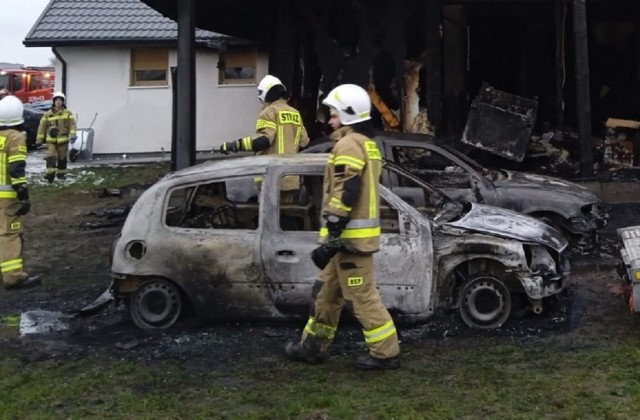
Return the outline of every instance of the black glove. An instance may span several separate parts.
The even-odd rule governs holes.
[[[237,153],[239,150],[238,143],[240,143],[236,140],[237,141],[226,142],[220,147],[219,151],[223,154],[229,154],[229,152],[232,152]]]
[[[314,249],[311,253],[311,258],[315,265],[321,270],[325,268],[333,257],[337,254],[341,247],[331,247],[326,245],[328,244],[324,244]],[[336,240],[341,244],[343,242],[339,239]]]
[[[13,187],[17,194],[17,197],[21,204],[20,209],[14,215],[18,216],[26,215],[30,210],[31,205],[30,204],[29,197],[28,188],[22,184]]]
[[[344,230],[350,219],[346,217],[329,214],[326,218],[326,224],[329,234],[329,238],[334,237],[339,238],[343,230]]]

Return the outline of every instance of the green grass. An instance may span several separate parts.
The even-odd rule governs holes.
[[[75,181],[67,184],[57,181],[51,184],[41,183],[31,183],[30,188],[37,193],[39,198],[44,199],[52,197],[56,197],[61,193],[78,193],[103,189],[104,188],[117,188],[131,185],[133,184],[150,185],[169,172],[169,164],[165,163],[158,163],[156,164],[111,166],[104,166],[88,167],[73,169],[68,172],[68,179]]]
[[[481,343],[443,341],[405,348],[403,369],[390,372],[358,372],[351,369],[351,356],[339,356],[320,366],[308,366],[277,359],[266,362],[248,362],[241,367],[210,372],[189,370],[172,362],[137,362],[107,357],[100,360],[52,361],[23,364],[14,359],[0,356],[0,413],[2,418],[85,418],[89,417],[166,418],[407,418],[537,418],[542,417],[565,418],[636,418],[640,405],[640,341],[635,338],[593,346],[559,347],[551,343],[530,342],[519,344],[505,338]]]

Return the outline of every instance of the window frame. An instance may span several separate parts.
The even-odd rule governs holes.
[[[223,64],[218,66],[218,86],[253,85],[257,84],[258,52],[257,48],[253,47],[230,47],[220,57],[220,63]],[[225,75],[225,71],[232,68],[239,69],[253,69],[252,78],[229,78]]]
[[[129,87],[165,87],[169,86],[169,48],[165,47],[135,47],[130,49],[130,74]],[[138,72],[164,72],[164,78],[156,80],[143,80],[138,78]]]

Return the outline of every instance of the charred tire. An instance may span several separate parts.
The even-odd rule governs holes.
[[[511,314],[512,304],[510,291],[502,280],[492,275],[480,275],[461,285],[459,297],[459,312],[464,322],[471,328],[488,329],[492,329],[501,327]]]
[[[164,279],[150,279],[141,284],[134,292],[129,303],[129,311],[132,319],[136,326],[144,330],[164,330],[169,328],[175,324],[179,317],[182,311],[182,297],[176,285],[169,281]]]

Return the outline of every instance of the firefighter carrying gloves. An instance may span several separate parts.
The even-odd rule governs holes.
[[[26,180],[26,158],[27,151],[25,138],[22,133],[23,115],[23,104],[17,97],[8,95],[0,101],[0,275],[6,290],[34,287],[41,283],[40,276],[29,276],[24,272],[22,254],[23,249],[21,216],[27,214],[31,208]]]
[[[53,103],[51,109],[44,114],[40,121],[37,137],[37,144],[41,144],[46,141],[47,146],[45,179],[51,184],[55,178],[62,179],[66,179],[68,146],[69,142],[74,143],[77,137],[77,133],[76,122],[73,114],[66,106],[66,98],[63,92],[56,92],[53,96]]]
[[[370,112],[371,103],[367,92],[359,86],[346,84],[333,89],[323,103],[337,112],[341,123],[345,127],[344,134],[336,143],[331,153],[325,170],[322,207],[323,225],[320,231],[321,246],[312,252],[312,258],[315,264],[322,268],[319,276],[323,281],[315,300],[315,308],[304,329],[300,340],[290,341],[284,349],[289,358],[310,363],[318,363],[327,359],[328,349],[335,335],[342,310],[346,301],[352,303],[355,315],[362,326],[364,338],[369,350],[368,354],[357,358],[355,368],[370,370],[399,368],[400,364],[398,335],[393,320],[383,304],[376,285],[373,256],[379,249],[381,227],[379,219],[380,205],[379,182],[382,165],[382,157],[375,141],[371,140]]]

